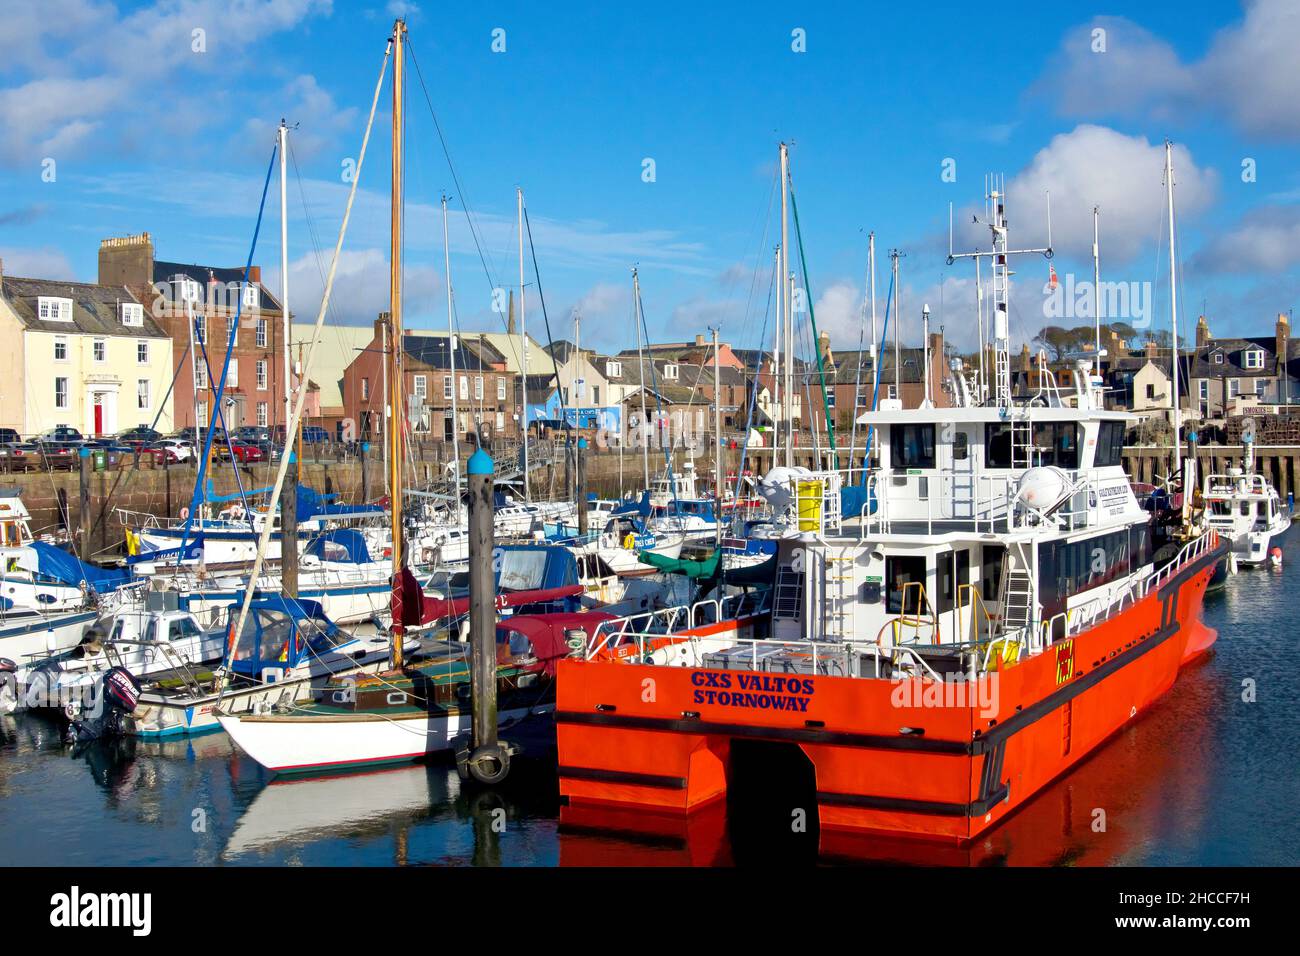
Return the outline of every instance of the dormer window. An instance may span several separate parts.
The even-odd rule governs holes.
[[[1244,367],[1247,369],[1262,369],[1264,364],[1264,354],[1262,350],[1258,349],[1249,349],[1244,354]]]
[[[242,299],[244,307],[253,308],[257,308],[260,302],[259,291],[257,285],[250,283],[243,286],[243,295]]]
[[[605,374],[607,378],[617,378],[622,376],[622,369],[621,362],[611,361],[606,363]]]
[[[201,301],[201,291],[199,283],[192,278],[182,275],[177,275],[172,278],[175,289],[175,294],[178,301],[189,303],[197,303]]]
[[[1215,352],[1212,359],[1214,364],[1219,365],[1223,364],[1223,354],[1220,352]]]
[[[663,371],[665,380],[676,380],[678,377],[678,366],[674,364],[665,364]]]
[[[120,320],[124,326],[143,327],[143,305],[138,303],[121,303],[119,307]]]
[[[38,297],[37,310],[39,318],[43,320],[68,322],[72,322],[72,299],[42,296]]]

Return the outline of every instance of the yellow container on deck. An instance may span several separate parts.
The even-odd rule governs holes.
[[[823,482],[818,480],[805,480],[796,482],[796,496],[797,504],[798,524],[800,532],[811,531],[820,531],[823,494]]]

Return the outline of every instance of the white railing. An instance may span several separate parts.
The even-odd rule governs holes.
[[[590,660],[604,650],[634,641],[638,642],[638,658],[643,657],[645,638],[656,639],[727,620],[736,620],[769,612],[771,608],[771,590],[747,592],[624,616],[601,622],[593,631],[587,641],[586,659]]]
[[[1009,532],[1035,527],[1048,526],[1071,531],[1108,524],[1106,499],[1122,496],[1126,502],[1132,498],[1127,476],[1101,473],[1095,470],[1065,472],[1071,483],[1058,505],[1045,511],[1032,508],[1020,500],[1017,474],[978,474],[946,469],[907,474],[890,471],[876,471],[868,478],[868,501],[874,496],[877,507],[859,525],[860,539],[874,533],[891,534],[895,523],[924,524],[927,534],[934,534],[936,525],[961,524],[975,533]]]

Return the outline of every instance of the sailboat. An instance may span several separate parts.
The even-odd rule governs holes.
[[[222,702],[213,713],[235,743],[262,766],[283,773],[327,770],[407,761],[448,748],[471,725],[469,644],[451,638],[425,643],[420,661],[407,661],[403,640],[408,626],[423,626],[466,613],[468,599],[438,600],[423,594],[405,558],[403,516],[403,388],[390,389],[389,482],[391,489],[392,618],[389,668],[373,675],[350,675],[328,681],[318,700],[290,703],[266,712],[240,714]],[[499,581],[495,609],[515,608],[516,613],[496,626],[498,715],[502,725],[553,705],[553,676],[557,660],[569,652],[567,642],[570,631],[593,626],[613,615],[579,611],[580,584],[537,591],[502,591]],[[393,64],[390,317],[393,343],[402,342],[403,91],[406,25],[400,18],[394,24],[368,122],[372,122],[389,57]],[[391,381],[401,383],[401,348],[395,345],[389,357]],[[493,467],[482,446],[470,460],[470,468]]]

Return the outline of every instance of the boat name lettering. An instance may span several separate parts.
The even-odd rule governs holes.
[[[732,674],[707,671],[693,671],[690,679],[695,686],[694,703],[701,704],[806,712],[814,689],[813,681],[809,678],[790,677],[753,673]]]

